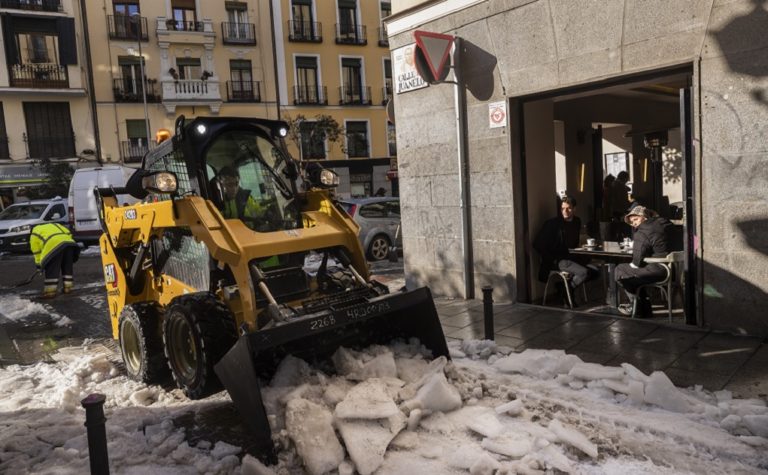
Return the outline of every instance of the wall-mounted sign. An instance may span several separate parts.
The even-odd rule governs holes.
[[[395,90],[397,94],[423,88],[429,86],[418,74],[415,63],[415,44],[411,44],[397,49],[393,51],[394,70]]]
[[[488,103],[489,119],[489,127],[494,128],[505,127],[507,123],[507,118],[506,101],[498,101],[500,102]]]

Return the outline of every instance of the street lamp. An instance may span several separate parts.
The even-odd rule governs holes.
[[[141,42],[142,26],[140,12],[135,12],[130,15],[130,21],[135,23],[136,27],[139,56],[142,95],[144,111],[145,125],[146,131],[147,151],[149,151],[150,129],[148,117],[146,86],[147,84],[145,74]]]

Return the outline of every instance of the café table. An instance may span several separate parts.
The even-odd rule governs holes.
[[[619,300],[618,290],[615,278],[615,268],[617,264],[631,262],[632,258],[632,249],[620,246],[618,242],[604,242],[594,247],[581,247],[573,249],[568,249],[570,254],[576,256],[583,256],[593,260],[602,262],[607,270],[607,290],[606,303],[612,307],[617,308]]]

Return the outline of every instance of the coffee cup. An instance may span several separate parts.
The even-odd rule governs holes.
[[[587,248],[588,247],[595,247],[596,245],[596,239],[592,238],[588,238],[586,241]]]

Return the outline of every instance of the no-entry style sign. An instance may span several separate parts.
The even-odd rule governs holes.
[[[507,118],[506,103],[505,101],[499,101],[499,102],[488,103],[489,121],[489,127],[492,128],[505,127]]]
[[[439,82],[447,76],[448,68],[449,64],[448,60],[451,48],[455,40],[455,36],[418,30],[413,33],[414,35],[418,51],[417,60],[422,58],[427,68],[421,68],[417,61],[417,68],[425,81],[429,83]]]

